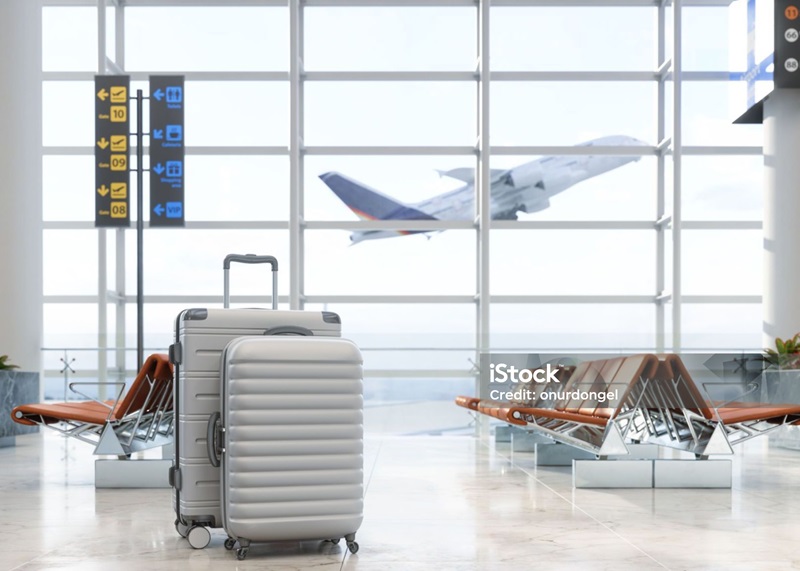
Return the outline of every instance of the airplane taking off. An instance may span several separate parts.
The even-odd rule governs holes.
[[[517,220],[518,212],[529,213],[541,211],[550,206],[549,198],[580,182],[638,160],[640,156],[585,155],[562,155],[543,157],[510,169],[491,169],[491,219],[496,220]],[[447,171],[438,171],[440,175],[462,180],[464,186],[417,203],[407,204],[401,202],[337,172],[330,172],[320,175],[321,180],[361,219],[372,220],[471,220],[474,216],[474,168],[457,168]],[[367,240],[430,232],[426,230],[406,231],[382,230],[354,231],[350,237],[352,244]],[[577,146],[648,146],[645,142],[626,136],[608,136],[589,141]]]

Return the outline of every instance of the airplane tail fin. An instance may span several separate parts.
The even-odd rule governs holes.
[[[435,220],[437,219],[417,209],[402,203],[376,190],[370,188],[337,172],[329,172],[320,175],[320,179],[360,218],[370,220]]]

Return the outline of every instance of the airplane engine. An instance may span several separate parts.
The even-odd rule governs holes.
[[[542,183],[543,179],[543,172],[541,166],[538,162],[533,162],[521,165],[510,170],[507,176],[507,182],[515,188],[523,188],[537,185]]]
[[[540,186],[543,190],[551,192],[563,190],[581,179],[576,179],[574,172],[564,169],[555,170],[551,169],[550,171],[546,172],[542,178],[542,182]]]

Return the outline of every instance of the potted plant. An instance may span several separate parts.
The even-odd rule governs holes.
[[[800,333],[796,333],[791,339],[784,340],[779,337],[775,339],[775,349],[768,348],[764,350],[764,360],[771,365],[783,370],[793,370],[800,369]]]
[[[769,366],[764,373],[764,389],[762,393],[764,401],[771,403],[800,403],[800,357],[800,333],[796,333],[792,338],[782,339],[778,337],[775,341],[775,348],[765,348],[763,359]],[[790,426],[784,426],[770,434],[769,438],[770,444],[779,447],[800,450],[800,427]]]
[[[0,358],[0,370],[8,370],[20,368],[18,366],[8,362],[8,355],[2,355]]]
[[[0,447],[15,445],[17,435],[38,432],[38,427],[32,426],[25,426],[15,423],[10,416],[13,409],[16,405],[38,402],[39,396],[39,373],[18,371],[19,366],[10,362],[9,355],[0,355]]]

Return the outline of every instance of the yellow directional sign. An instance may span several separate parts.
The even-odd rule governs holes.
[[[112,135],[110,138],[111,152],[127,152],[128,135]]]
[[[127,183],[121,182],[112,182],[110,190],[112,199],[127,199]]]
[[[94,186],[95,208],[95,227],[126,227],[130,225],[129,206],[130,165],[129,156],[130,118],[129,110],[130,77],[125,75],[97,75],[94,83],[95,137],[94,157],[95,161],[95,182]]]
[[[110,120],[113,122],[127,122],[127,105],[112,105],[110,108]]]
[[[127,94],[127,87],[123,86],[112,86],[110,90],[110,101],[113,103],[127,103],[128,99]]]

